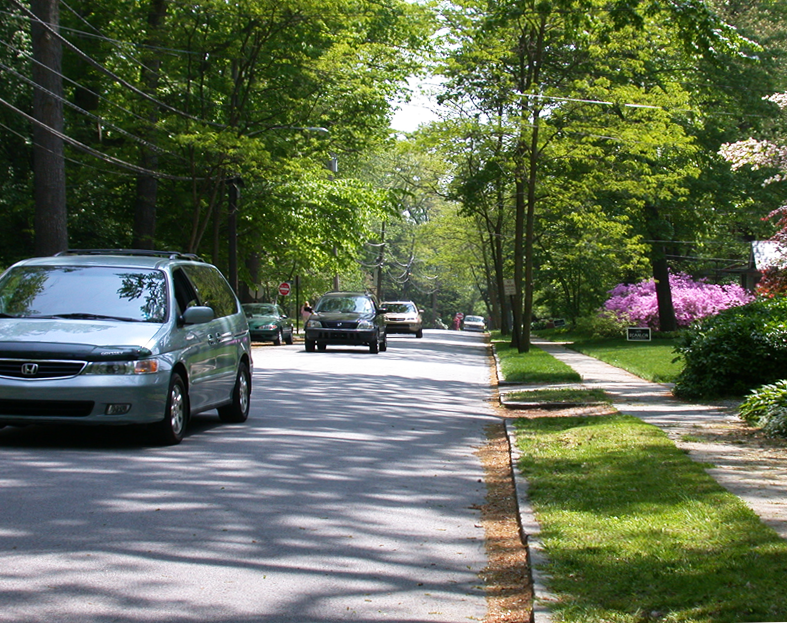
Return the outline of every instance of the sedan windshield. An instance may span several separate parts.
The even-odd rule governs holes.
[[[374,306],[371,300],[365,297],[341,296],[322,297],[315,307],[315,312],[333,312],[356,313],[374,313]]]
[[[277,311],[275,305],[271,304],[245,304],[242,306],[246,316],[250,318],[252,317],[267,316],[273,316],[277,315]]]
[[[166,279],[163,272],[157,270],[105,267],[48,266],[44,267],[20,267],[9,270],[0,281],[0,315],[7,317],[50,318],[64,318],[94,320],[116,320],[161,323],[167,319]]]
[[[407,314],[408,313],[416,313],[414,306],[408,303],[385,303],[383,305],[389,313]]]

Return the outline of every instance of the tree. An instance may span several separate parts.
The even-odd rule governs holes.
[[[31,7],[34,18],[31,22],[31,37],[34,63],[32,73],[36,87],[33,93],[33,148],[35,215],[35,254],[48,255],[65,250],[68,246],[64,149],[62,137],[63,127],[62,45],[56,35],[59,27],[59,2],[55,0],[31,0]]]

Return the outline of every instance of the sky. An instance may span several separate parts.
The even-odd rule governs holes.
[[[399,109],[394,115],[392,120],[391,127],[400,132],[411,132],[417,129],[420,124],[436,120],[440,117],[434,112],[437,108],[437,105],[433,98],[421,91],[430,86],[435,86],[434,82],[427,86],[426,82],[410,83],[413,90],[413,97],[409,103],[403,103],[398,105]]]

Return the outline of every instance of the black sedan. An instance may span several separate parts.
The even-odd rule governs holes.
[[[317,349],[326,350],[327,345],[368,346],[370,353],[376,353],[387,350],[386,328],[384,318],[385,309],[379,306],[373,295],[359,292],[331,292],[322,296],[314,308],[309,308],[312,313],[305,326],[305,350],[311,352]]]

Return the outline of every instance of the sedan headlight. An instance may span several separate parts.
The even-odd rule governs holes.
[[[315,329],[322,328],[322,323],[318,320],[309,320],[308,322],[307,320],[306,328]]]
[[[277,327],[277,325],[273,323],[268,323],[270,324],[265,324],[260,327],[263,330],[275,330]]]
[[[128,375],[151,374],[157,373],[159,369],[159,361],[156,359],[143,359],[145,360],[129,361],[91,362],[85,367],[84,374],[91,375]]]
[[[357,325],[357,328],[363,330],[370,330],[374,328],[374,326],[371,321],[365,320],[360,320]]]

